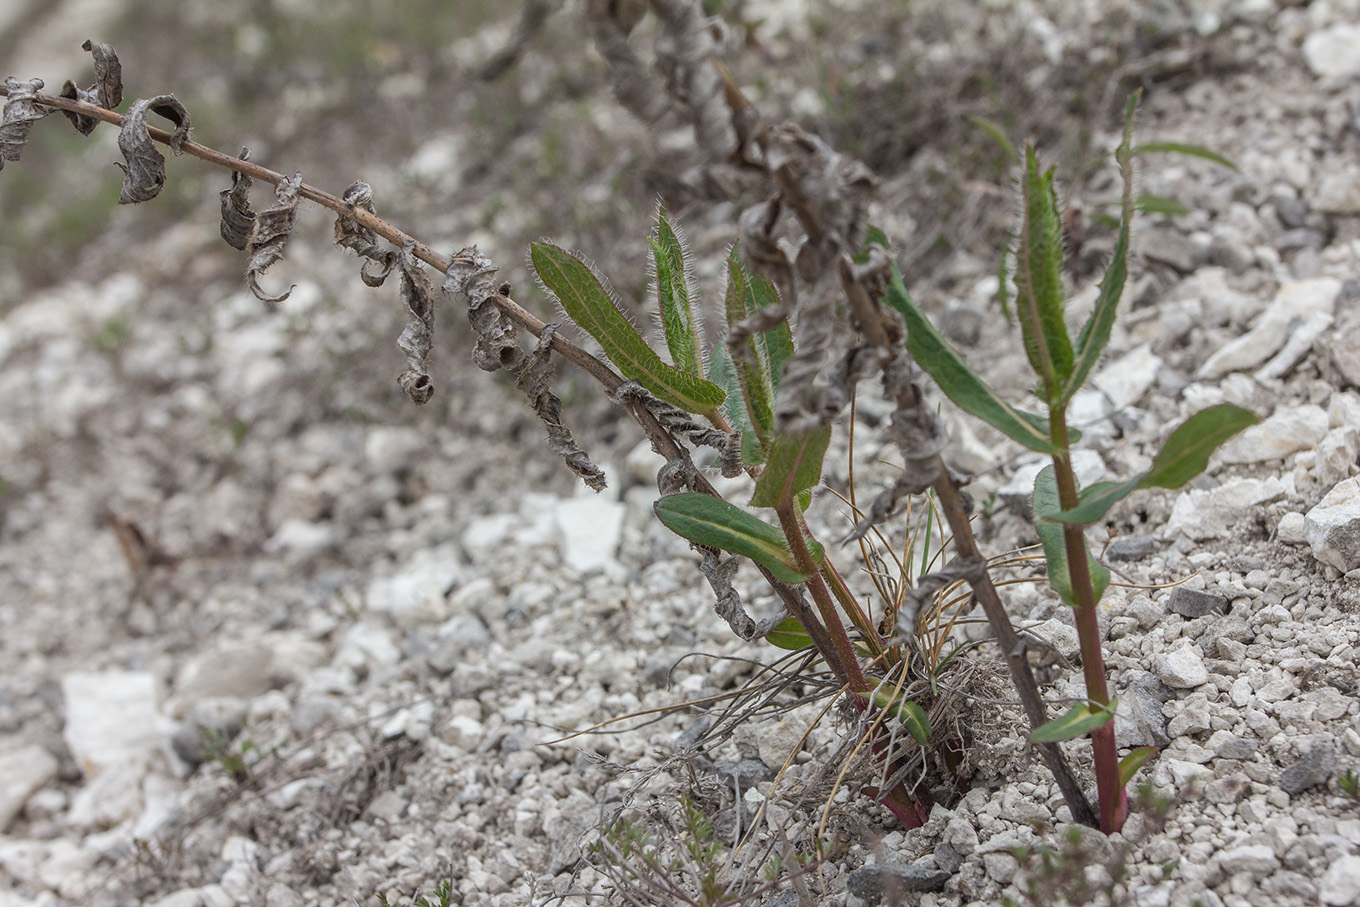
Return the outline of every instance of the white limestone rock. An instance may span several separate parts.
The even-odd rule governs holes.
[[[87,778],[94,778],[104,770],[134,763],[142,764],[167,741],[173,727],[160,712],[156,677],[151,672],[110,670],[97,672],[73,672],[64,676],[61,683],[66,715],[64,738],[71,753]]]
[[[1294,330],[1314,315],[1322,312],[1331,316],[1342,285],[1336,278],[1314,278],[1285,284],[1272,302],[1247,333],[1224,346],[1209,357],[1197,372],[1198,378],[1217,378],[1232,372],[1259,367],[1283,348]]]
[[[1305,523],[1307,538],[1316,559],[1345,573],[1360,566],[1360,477],[1352,477],[1337,483],[1320,502],[1306,514]]]
[[[1183,640],[1180,644],[1157,657],[1154,663],[1155,674],[1169,687],[1180,689],[1187,689],[1200,686],[1208,681],[1208,672],[1201,656],[1189,642]]]
[[[1265,421],[1246,429],[1223,445],[1214,457],[1220,464],[1245,464],[1283,460],[1287,456],[1298,451],[1313,449],[1327,436],[1329,421],[1327,411],[1316,405],[1286,406],[1281,407]]]
[[[4,833],[32,795],[43,788],[56,777],[59,767],[58,760],[41,745],[29,745],[0,754],[0,778],[5,779],[0,786],[0,834]]]
[[[1318,78],[1339,81],[1354,78],[1360,74],[1360,25],[1348,24],[1338,24],[1311,32],[1305,39],[1302,48],[1305,60],[1309,68]]]

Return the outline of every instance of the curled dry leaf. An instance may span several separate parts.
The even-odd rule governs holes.
[[[249,190],[254,181],[251,177],[239,172],[233,171],[231,188],[220,191],[221,207],[221,217],[220,232],[223,239],[234,248],[242,251],[246,250],[256,219],[256,214],[251,207],[249,200]],[[249,160],[251,152],[248,148],[243,147],[238,159],[245,161]]]
[[[41,78],[23,81],[8,76],[5,80],[8,97],[0,124],[0,170],[6,161],[18,161],[31,129],[33,122],[51,112],[35,103],[35,95],[45,84]]]
[[[118,164],[124,171],[124,180],[118,204],[141,203],[155,198],[163,188],[166,177],[164,158],[156,148],[148,132],[146,118],[149,110],[171,121],[176,127],[170,141],[171,148],[177,154],[182,153],[182,146],[189,136],[190,117],[183,105],[172,95],[163,95],[135,101],[124,118],[118,141],[119,148],[128,164]]]
[[[276,187],[275,205],[258,215],[246,249],[250,256],[247,272],[247,285],[254,296],[272,307],[287,299],[293,287],[278,295],[269,295],[258,284],[258,276],[283,257],[285,245],[293,230],[296,219],[296,212],[302,180],[300,171],[282,181]]]
[[[424,404],[431,399],[434,389],[427,367],[433,339],[434,313],[431,283],[414,255],[414,243],[409,243],[400,250],[398,260],[401,270],[401,295],[411,317],[398,340],[398,346],[406,354],[408,369],[399,375],[397,380],[404,393],[414,404]]]
[[[109,109],[113,109],[120,105],[123,99],[122,68],[117,54],[112,46],[88,39],[82,43],[82,48],[93,55],[99,106]]]
[[[359,224],[355,218],[345,214],[339,214],[334,225],[334,243],[367,259],[361,268],[360,276],[365,285],[376,288],[383,284],[396,260],[395,253],[383,250],[374,231]],[[363,181],[355,181],[345,191],[341,199],[347,204],[370,213],[374,213],[371,187]],[[375,262],[382,266],[382,270],[376,273],[369,270],[369,265]]]
[[[550,446],[591,489],[599,491],[606,487],[605,474],[577,444],[562,420],[561,401],[549,390],[553,373],[549,356],[556,325],[546,325],[534,350],[527,361],[518,343],[516,326],[492,300],[503,292],[494,279],[496,270],[492,263],[473,246],[454,255],[443,284],[444,291],[462,295],[468,300],[468,318],[478,337],[473,359],[480,368],[491,371],[503,368],[515,375],[516,385],[527,395],[536,414],[548,429]]]
[[[72,80],[67,80],[64,84],[59,96],[71,100],[98,105],[99,98],[94,89],[80,89]],[[72,124],[77,131],[86,136],[90,135],[98,125],[99,121],[92,117],[66,110],[61,111]]]
[[[550,390],[553,372],[550,355],[552,338],[557,326],[549,323],[544,329],[533,351],[516,370],[515,386],[527,395],[535,413],[547,429],[549,447],[562,457],[566,465],[594,491],[602,491],[606,486],[605,474],[579,446],[562,420],[561,402]]]

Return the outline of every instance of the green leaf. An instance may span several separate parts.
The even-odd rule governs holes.
[[[1230,404],[1220,404],[1197,413],[1172,432],[1157,455],[1150,469],[1127,481],[1098,483],[1080,493],[1078,507],[1051,515],[1053,519],[1072,524],[1090,524],[1102,519],[1112,506],[1135,490],[1155,487],[1173,489],[1181,488],[1205,469],[1212,454],[1219,446],[1244,429],[1259,422],[1259,416]]]
[[[1135,93],[1127,104],[1123,140],[1116,152],[1116,160],[1120,163],[1123,182],[1120,225],[1114,250],[1101,282],[1097,299],[1091,315],[1079,334],[1074,354],[1075,363],[1062,391],[1061,401],[1065,403],[1080,389],[1098,362],[1108,343],[1127,276],[1127,259],[1131,224],[1134,213],[1132,198],[1133,180],[1130,151],[1134,113],[1139,95]]]
[[[1010,163],[1014,165],[1020,163],[1020,157],[1015,147],[1000,126],[987,119],[975,116],[970,118],[970,122],[982,129],[1001,149]]]
[[[1112,697],[1109,703],[1103,706],[1085,703],[1079,703],[1061,716],[1045,724],[1031,733],[1030,740],[1036,743],[1060,742],[1083,736],[1113,720],[1118,700]]]
[[[1173,432],[1162,447],[1141,487],[1180,488],[1207,468],[1209,458],[1220,445],[1241,431],[1259,422],[1260,418],[1248,410],[1229,404],[1219,404],[1195,414]]]
[[[913,738],[922,746],[927,746],[930,734],[930,729],[928,717],[924,709],[911,699],[899,698],[894,699],[894,690],[881,687],[873,692],[872,697],[862,692],[857,692],[856,696],[864,700],[871,701],[875,708],[895,715]]]
[[[719,498],[697,493],[682,493],[662,497],[653,507],[657,517],[667,528],[696,545],[715,548],[748,558],[767,569],[781,582],[800,583],[808,577],[796,569],[793,556],[780,529]],[[808,540],[809,549],[815,561],[820,563],[824,555],[823,546],[812,540]]]
[[[754,428],[764,447],[774,432],[774,389],[767,347],[759,333],[748,336],[743,356],[733,355],[733,361],[749,415],[749,422]],[[728,258],[728,283],[724,301],[727,324],[734,325],[746,320],[757,310],[756,292],[751,278],[734,249]]]
[[[721,387],[727,394],[722,409],[730,425],[741,433],[742,461],[749,465],[758,465],[764,462],[765,456],[757,435],[751,426],[740,383],[726,348],[720,347],[709,356],[707,379]]]
[[[1046,557],[1049,584],[1065,603],[1076,608],[1078,604],[1072,585],[1063,524],[1056,521],[1060,510],[1060,505],[1054,467],[1050,465],[1043,470],[1036,479],[1033,501],[1036,528]],[[1110,571],[1092,556],[1087,542],[1083,537],[1083,546],[1097,603],[1101,599],[1110,579]]]
[[[793,501],[801,493],[816,486],[820,480],[822,462],[830,439],[831,425],[825,425],[809,433],[777,435],[770,446],[767,465],[757,481],[750,505],[760,507],[778,507]]]
[[[625,377],[636,381],[659,398],[692,413],[713,414],[726,397],[721,387],[665,363],[648,345],[619,309],[608,291],[590,268],[577,257],[552,244],[536,241],[531,246],[531,260],[544,286],[557,297],[567,315],[601,345],[609,359],[618,367]]]
[[[794,651],[805,648],[812,644],[811,637],[800,622],[795,617],[787,617],[769,632],[765,637],[766,641],[779,648]]]
[[[1182,216],[1189,213],[1191,209],[1182,203],[1175,199],[1143,193],[1138,195],[1135,201],[1136,210],[1141,213],[1151,215]]]
[[[1118,765],[1118,774],[1119,784],[1121,788],[1125,787],[1144,764],[1158,752],[1157,747],[1145,746],[1133,750],[1121,759]]]
[[[663,330],[672,361],[676,367],[692,375],[699,376],[703,375],[700,341],[700,328],[692,297],[686,248],[682,237],[672,225],[663,206],[658,206],[657,219],[657,237],[651,240],[659,309]]]
[[[1060,451],[1050,438],[1048,421],[1044,418],[1018,409],[1001,397],[995,390],[969,369],[963,359],[934,328],[925,316],[910,299],[896,266],[883,299],[903,317],[908,333],[906,344],[914,360],[928,372],[948,397],[963,410],[991,425],[1028,449],[1052,455]]]
[[[1073,350],[1064,319],[1065,294],[1062,283],[1064,257],[1061,222],[1053,168],[1041,173],[1033,147],[1026,146],[1026,172],[1022,182],[1024,219],[1016,255],[1017,311],[1031,367],[1040,378],[1045,402],[1058,399],[1073,366]]]
[[[1142,144],[1132,149],[1134,155],[1162,152],[1174,153],[1204,159],[1236,171],[1236,165],[1228,158],[1203,146],[1195,144],[1164,141],[1156,141]]]

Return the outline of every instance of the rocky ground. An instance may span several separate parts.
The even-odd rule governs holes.
[[[1236,171],[1182,155],[1142,158],[1139,188],[1188,209],[1141,219],[1132,279],[1107,362],[1082,400],[1085,482],[1135,473],[1179,420],[1220,400],[1252,408],[1265,420],[1232,442],[1186,491],[1137,493],[1091,534],[1120,581],[1101,606],[1122,745],[1162,748],[1143,773],[1152,790],[1120,836],[1075,832],[1049,775],[1029,750],[995,651],[980,645],[940,678],[961,688],[968,791],[908,833],[852,789],[868,769],[841,746],[856,726],[794,682],[769,709],[723,725],[722,703],[659,711],[561,742],[571,729],[741,690],[781,651],[731,637],[686,546],[651,519],[656,462],[632,425],[564,366],[559,386],[571,422],[612,481],[598,497],[573,486],[513,387],[471,367],[467,325],[452,302],[440,309],[434,402],[417,409],[396,388],[402,318],[395,290],[363,288],[314,207],[266,286],[297,286],[275,314],[243,290],[241,257],[217,238],[219,171],[173,158],[166,192],[154,204],[118,208],[115,136],[106,126],[84,141],[54,118],[0,175],[0,851],[0,904],[210,906],[404,903],[448,879],[454,904],[590,903],[624,872],[588,847],[618,808],[663,851],[710,839],[682,818],[684,803],[713,820],[714,865],[755,904],[973,905],[1072,898],[1081,880],[1139,906],[1360,904],[1360,803],[1342,782],[1360,763],[1360,5],[1352,1],[804,3],[717,3],[733,34],[730,67],[769,118],[793,117],[872,165],[882,182],[875,217],[894,242],[913,293],[996,385],[1024,390],[1024,354],[994,303],[996,251],[1015,211],[1007,163],[972,115],[1037,140],[1085,216],[1072,224],[1073,308],[1089,305],[1110,238],[1098,220],[1119,191],[1109,163],[1125,95],[1141,85],[1140,139],[1203,143],[1233,159]],[[84,37],[117,45],[130,97],[174,91],[194,115],[196,139],[339,191],[357,176],[374,185],[379,212],[443,251],[477,242],[542,312],[521,259],[528,240],[545,234],[594,256],[626,297],[641,299],[648,224],[659,193],[689,228],[709,299],[734,225],[733,208],[685,197],[675,176],[694,149],[681,123],[650,133],[615,105],[575,3],[565,4],[496,81],[476,77],[511,38],[517,13],[490,3],[181,3],[168,21],[160,3],[43,0],[0,10],[0,70],[24,78],[89,80]],[[948,412],[954,465],[971,473],[983,548],[998,556],[1034,541],[1025,503],[1039,464]],[[1055,649],[1044,690],[1053,700],[1082,695],[1071,616],[1038,582],[1006,585],[1011,613]],[[873,493],[882,412],[866,399],[858,412],[855,458],[861,496]],[[829,492],[812,511],[832,539],[848,520]],[[827,486],[847,491],[844,438],[829,459]],[[1036,850],[1046,844],[1078,854],[1046,875]],[[742,577],[748,605],[769,614],[755,575]],[[703,903],[657,887],[641,903]],[[732,732],[695,749],[712,722]],[[1087,749],[1068,750],[1089,783]]]

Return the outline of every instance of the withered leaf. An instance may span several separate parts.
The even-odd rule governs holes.
[[[38,106],[34,99],[37,93],[45,84],[42,79],[21,81],[12,77],[6,77],[5,81],[8,97],[0,124],[0,170],[6,161],[18,161],[23,147],[28,138],[33,122],[48,114],[52,110]]]
[[[427,367],[433,339],[434,315],[431,283],[414,255],[414,243],[409,243],[400,250],[398,261],[401,271],[401,295],[411,317],[398,340],[398,346],[406,354],[408,367],[397,379],[404,393],[413,403],[424,404],[431,399],[434,389]]]
[[[98,98],[94,90],[79,89],[73,81],[67,79],[61,91],[60,97],[85,103],[98,104]],[[75,129],[83,135],[88,136],[93,132],[99,122],[96,118],[66,110],[61,111],[73,125]]]
[[[128,164],[119,164],[125,174],[118,204],[141,203],[155,198],[163,188],[166,177],[164,158],[156,148],[147,130],[146,117],[149,110],[171,121],[176,127],[170,142],[172,150],[178,155],[189,135],[190,119],[188,112],[173,95],[164,95],[149,99],[140,99],[134,102],[125,116],[118,140],[119,148]]]
[[[256,217],[249,200],[249,190],[253,183],[253,179],[245,174],[233,170],[231,188],[219,192],[221,203],[221,217],[220,232],[223,239],[234,248],[244,251],[247,247]],[[249,160],[251,152],[244,146],[238,158],[243,161]]]
[[[380,247],[376,233],[372,230],[359,224],[354,217],[342,213],[338,215],[334,227],[334,240],[336,244],[353,251],[357,255],[368,259],[361,268],[360,278],[368,287],[380,287],[384,282],[396,260],[396,255],[390,251],[385,251]],[[363,181],[356,181],[345,190],[342,199],[345,203],[370,213],[374,212],[371,187]],[[383,269],[376,273],[369,270],[369,266],[376,262]]]
[[[606,476],[577,444],[562,420],[561,402],[550,390],[553,374],[550,357],[551,342],[557,326],[551,323],[545,327],[534,350],[527,360],[519,344],[516,326],[492,300],[510,291],[508,285],[496,285],[496,267],[474,246],[461,250],[453,256],[442,287],[446,292],[460,294],[467,300],[469,321],[478,337],[473,359],[480,368],[491,372],[503,368],[515,375],[517,385],[529,398],[532,408],[548,430],[550,447],[563,457],[567,465],[593,490],[600,491],[606,487]]]
[[[252,294],[272,308],[288,298],[293,287],[277,296],[266,293],[258,284],[258,277],[273,264],[283,258],[285,245],[293,230],[296,219],[296,212],[302,180],[300,171],[278,183],[276,190],[276,200],[274,206],[257,215],[246,250],[251,255],[247,271],[247,284]]]
[[[544,329],[532,353],[524,359],[516,373],[515,386],[527,395],[535,413],[547,429],[549,447],[562,457],[566,465],[594,491],[602,491],[606,486],[605,474],[578,444],[562,420],[561,400],[549,390],[554,372],[550,358],[551,342],[557,326],[549,323]]]
[[[113,109],[120,105],[123,99],[122,70],[118,55],[112,46],[88,39],[82,43],[82,49],[92,53],[94,59],[98,104],[107,109]],[[187,114],[185,118],[187,127]]]

